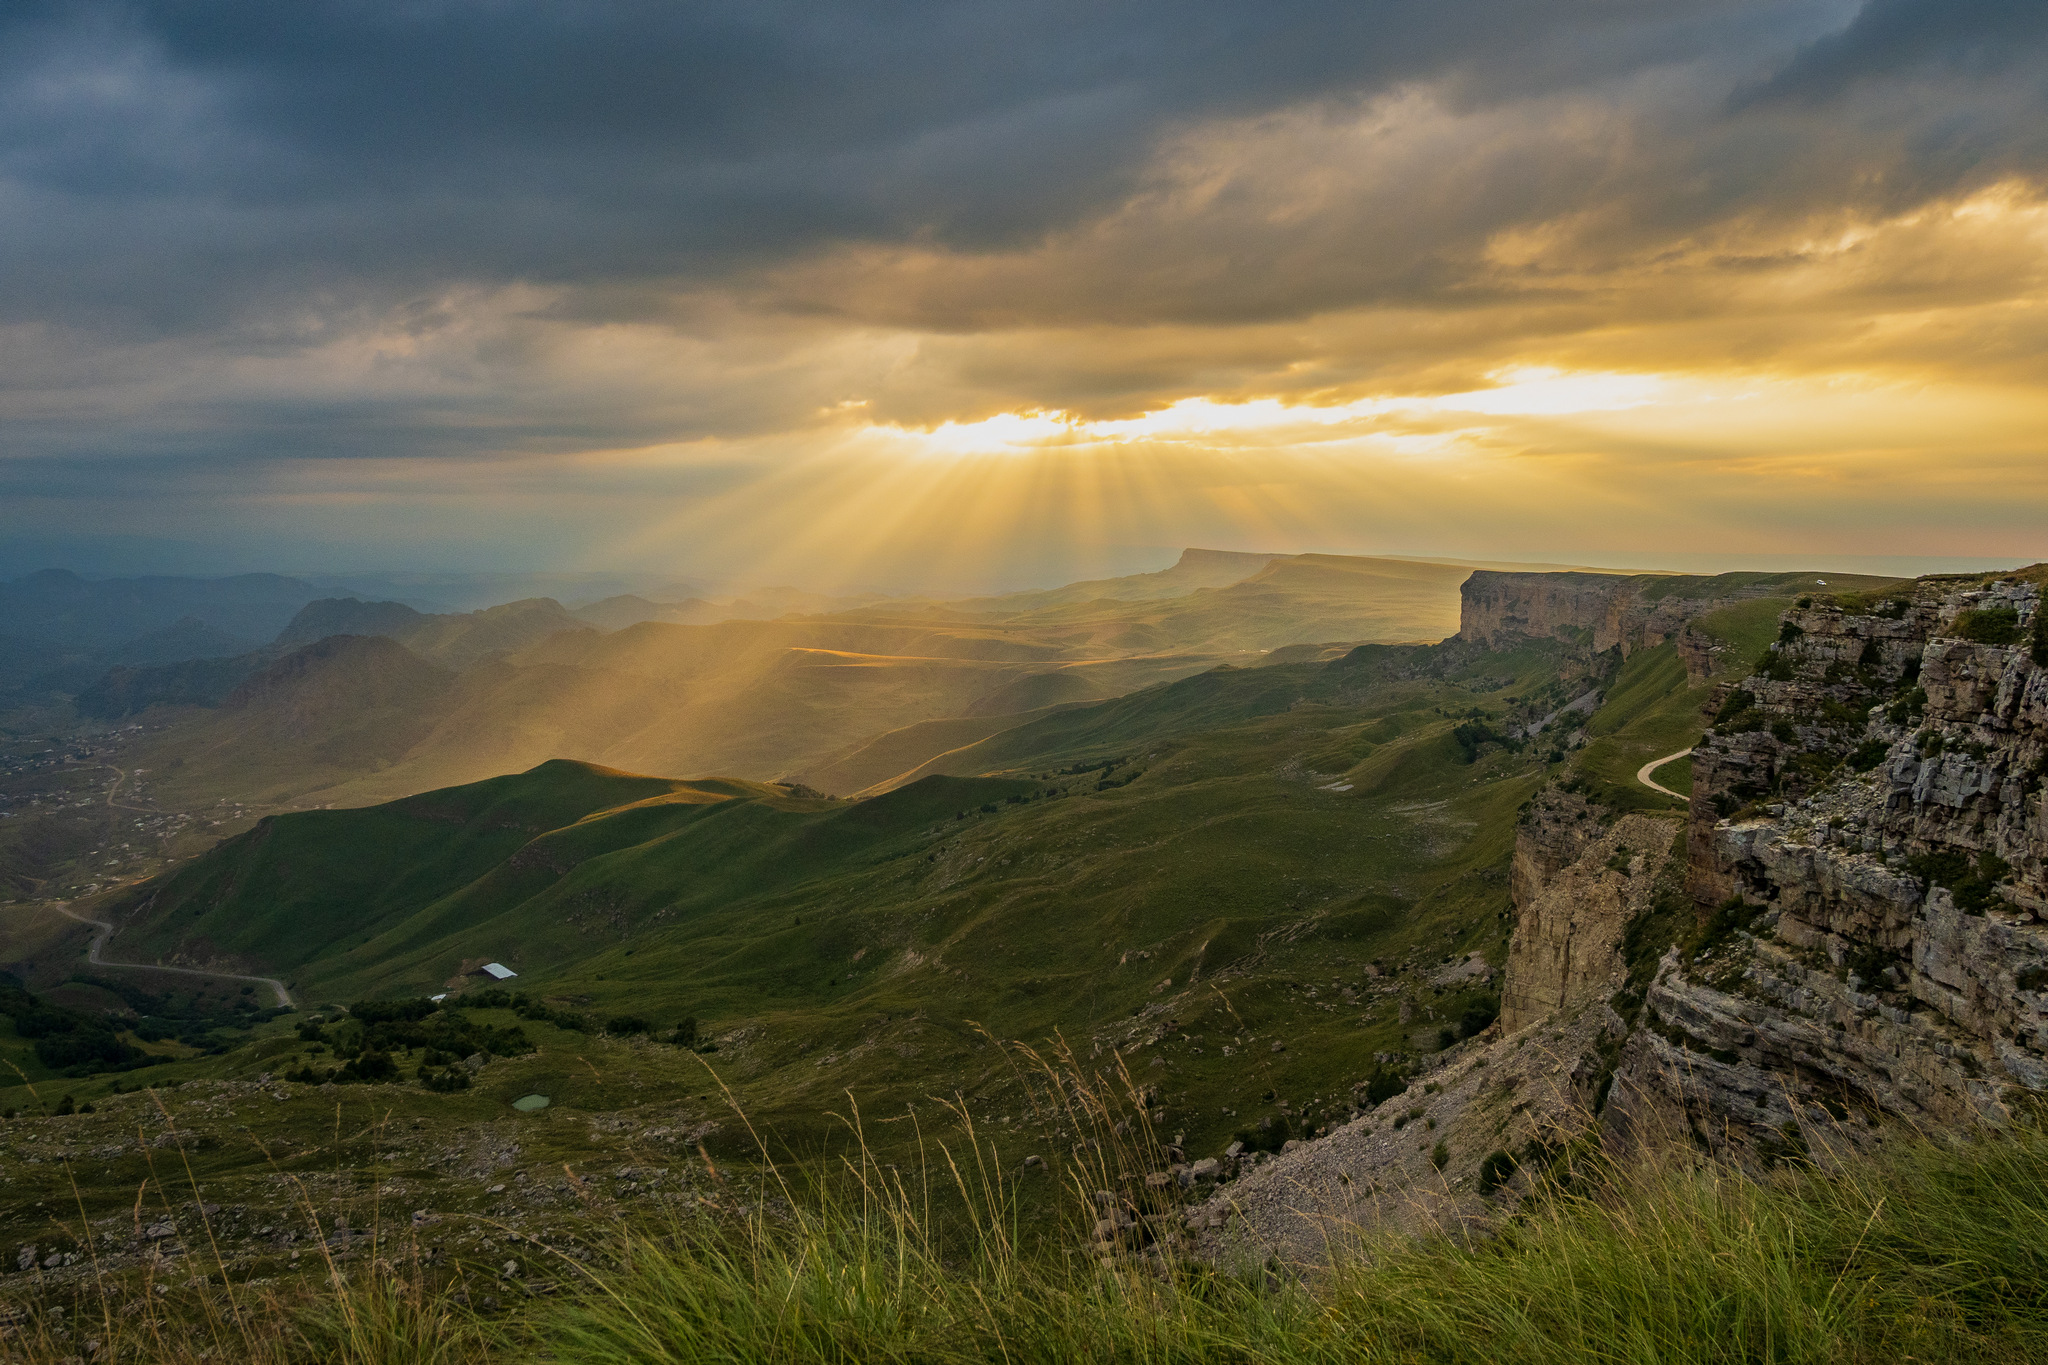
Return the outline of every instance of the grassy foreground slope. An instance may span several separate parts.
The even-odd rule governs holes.
[[[801,1362],[907,1361],[1266,1365],[1551,1365],[1587,1361],[1652,1361],[1691,1365],[1882,1365],[1912,1361],[2023,1365],[2048,1353],[2048,1316],[2037,1287],[2048,1273],[2048,1143],[2033,1129],[1967,1143],[1926,1142],[1755,1179],[1702,1168],[1678,1151],[1622,1167],[1579,1156],[1519,1199],[1518,1216],[1491,1239],[1403,1243],[1339,1232],[1356,1256],[1306,1281],[1257,1266],[1109,1257],[1082,1248],[1097,1209],[1084,1186],[1049,1191],[1051,1209],[1031,1209],[1031,1175],[1001,1168],[988,1133],[934,1122],[925,1165],[895,1171],[854,1150],[842,1171],[789,1167],[761,1178],[730,1176],[683,1154],[553,1183],[573,1209],[579,1184],[593,1207],[576,1223],[544,1228],[505,1217],[502,1196],[463,1211],[378,1212],[377,1185],[411,1154],[387,1124],[273,1132],[280,1169],[272,1204],[196,1203],[219,1194],[205,1143],[176,1177],[133,1158],[137,1201],[96,1220],[83,1200],[24,1228],[37,1255],[100,1242],[104,1249],[80,1268],[10,1275],[0,1360],[28,1362],[98,1359],[298,1365],[302,1362]],[[16,1136],[47,1147],[108,1136],[112,1115],[26,1120]],[[157,1112],[180,1117],[252,1106],[233,1097],[171,1095]],[[933,1184],[974,1216],[936,1220],[923,1191]],[[155,1255],[138,1268],[119,1247],[146,1232]],[[240,1254],[243,1226],[256,1230],[264,1252]],[[145,1113],[156,1107],[133,1095],[113,1107]],[[457,1167],[476,1185],[504,1172]]]
[[[1584,1157],[1523,1202],[1522,1215],[1496,1239],[1416,1244],[1336,1233],[1351,1260],[1305,1284],[1247,1266],[1184,1268],[1178,1276],[1067,1257],[1022,1256],[1006,1235],[1001,1197],[991,1198],[979,1236],[952,1245],[932,1235],[910,1200],[871,1202],[680,1249],[650,1239],[629,1245],[617,1271],[556,1310],[529,1318],[540,1346],[562,1361],[927,1360],[1010,1362],[1358,1362],[1362,1365],[1552,1365],[1591,1361],[1720,1362],[2028,1362],[2048,1349],[2048,1316],[2034,1287],[2048,1262],[2038,1231],[2048,1217],[2048,1141],[2034,1132],[1957,1147],[1928,1143],[1847,1162],[1826,1175],[1804,1168],[1762,1182],[1694,1167],[1676,1152],[1627,1169]]]

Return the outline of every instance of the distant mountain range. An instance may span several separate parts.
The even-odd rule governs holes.
[[[229,659],[121,666],[75,696],[81,713],[109,720],[159,707],[172,724],[141,757],[167,800],[188,804],[225,795],[262,801],[359,804],[525,768],[562,755],[635,771],[797,780],[840,792],[884,788],[950,750],[1056,709],[1122,695],[1228,662],[1259,662],[1269,650],[1441,638],[1456,627],[1461,566],[1372,558],[1254,555],[1189,550],[1171,570],[1035,593],[949,602],[905,598],[832,612],[792,610],[769,619],[622,621],[658,609],[671,616],[710,615],[703,605],[605,600],[572,612],[550,599],[523,600],[469,613],[424,613],[402,602],[329,597],[304,603],[268,644]],[[806,605],[799,594],[762,594],[751,607]]]
[[[777,590],[725,605],[614,596],[571,610],[551,598],[524,599],[468,612],[426,612],[399,600],[303,596],[311,585],[282,577],[190,587],[189,596],[243,604],[245,620],[297,603],[259,646],[195,615],[36,675],[35,683],[89,719],[111,721],[152,712],[161,728],[137,757],[164,801],[189,807],[226,797],[260,804],[367,804],[568,757],[625,770],[795,781],[838,794],[878,791],[982,757],[997,734],[1219,666],[1327,660],[1360,643],[1434,642],[1456,631],[1468,565],[1409,559],[1187,550],[1171,569],[1035,592],[950,601],[914,598],[854,603]],[[9,586],[49,623],[94,601],[125,601],[119,588],[40,574]],[[185,591],[166,579],[153,588],[156,611]],[[703,621],[729,608],[760,615]]]

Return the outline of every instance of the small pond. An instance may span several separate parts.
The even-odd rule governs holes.
[[[524,1096],[512,1102],[512,1107],[523,1112],[531,1112],[546,1108],[550,1103],[550,1098],[545,1095],[535,1093]]]

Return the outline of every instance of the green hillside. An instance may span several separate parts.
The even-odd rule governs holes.
[[[556,760],[524,773],[363,809],[305,812],[267,819],[148,889],[145,912],[128,921],[110,952],[146,960],[184,955],[227,965],[293,967],[360,942],[427,903],[497,868],[535,838],[598,811],[684,790],[685,783],[618,773],[578,763]]]
[[[724,1085],[775,1148],[813,1154],[836,1141],[851,1102],[876,1119],[869,1145],[892,1160],[911,1155],[918,1129],[896,1120],[942,1095],[1001,1132],[1012,1155],[1075,1140],[1061,1125],[1028,1118],[1024,1083],[992,1038],[1066,1047],[1089,1059],[1125,1058],[1163,1130],[1199,1153],[1313,1133],[1345,1118],[1361,1078],[1421,1060],[1493,1017],[1509,925],[1508,872],[1517,811],[1561,763],[1553,738],[1513,739],[1518,724],[1590,693],[1605,697],[1573,762],[1612,805],[1665,799],[1631,787],[1636,756],[1682,747],[1701,700],[1671,649],[1640,651],[1625,663],[1546,640],[1495,653],[1455,639],[1438,645],[1365,645],[1330,659],[1220,666],[1108,699],[1016,716],[875,797],[838,800],[790,783],[651,777],[565,760],[359,809],[279,814],[164,877],[90,907],[121,922],[110,957],[220,964],[287,979],[307,1009],[456,992],[442,1016],[462,1037],[518,1036],[457,1095],[425,1088],[450,1062],[426,1043],[398,1047],[385,1085],[311,1090],[346,1059],[337,1036],[275,1020],[164,1047],[148,1079],[269,1077],[280,1122],[308,1129],[369,1103],[467,1143],[496,1123],[516,1123],[531,1164],[611,1160],[613,1133],[688,1132],[718,1161],[750,1160],[754,1138],[731,1120]],[[1715,661],[1751,658],[1775,607],[1751,603],[1701,625]],[[512,966],[518,996],[493,995],[465,970],[492,959]],[[605,639],[615,658],[658,657],[675,646],[658,635]],[[249,1158],[209,1154],[209,1180],[257,1179]],[[80,1099],[106,1099],[119,1077],[65,1077]],[[512,1117],[512,1100],[546,1094],[545,1117]],[[221,1007],[219,991],[179,1006],[194,1021]],[[1015,645],[991,633],[974,649],[1001,654]],[[687,1019],[702,1053],[671,1041]]]
[[[1333,662],[1215,670],[1123,698],[1040,716],[985,743],[979,774],[933,774],[858,803],[745,781],[647,779],[567,761],[365,809],[282,814],[118,903],[117,955],[231,961],[287,978],[308,1004],[436,993],[482,959],[509,963],[527,994],[602,1016],[697,1017],[754,1114],[793,1141],[822,1141],[824,1116],[848,1086],[884,1108],[955,1087],[999,1105],[1009,1083],[991,1069],[980,1032],[1150,1052],[1176,1125],[1217,1140],[1262,1117],[1307,1126],[1335,1116],[1376,1053],[1435,1051],[1439,1032],[1492,999],[1483,980],[1441,989],[1427,979],[1449,957],[1504,954],[1512,816],[1546,772],[1536,753],[1469,737],[1472,716],[1499,716],[1501,696],[1578,667],[1554,644],[1492,655],[1457,645],[1361,648]],[[646,1102],[681,1100],[702,1088],[687,1068],[651,1071]]]

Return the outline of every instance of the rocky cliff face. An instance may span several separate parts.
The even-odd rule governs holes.
[[[1653,647],[1673,637],[1694,617],[1740,602],[1768,596],[1788,595],[1800,586],[1815,586],[1815,578],[1805,575],[1728,574],[1715,577],[1656,575],[1627,576],[1580,573],[1516,573],[1476,570],[1461,587],[1460,639],[1489,648],[1507,648],[1524,639],[1554,638],[1581,644],[1597,654],[1618,647],[1625,656],[1638,648]]]
[[[1597,1131],[1596,1115],[1628,1026],[1608,1001],[1631,986],[1631,928],[1654,918],[1661,898],[1681,899],[1679,821],[1640,815],[1613,817],[1573,793],[1551,789],[1531,803],[1518,827],[1512,877],[1517,923],[1509,951],[1500,1025],[1480,1039],[1439,1054],[1427,1074],[1333,1134],[1254,1166],[1188,1215],[1188,1227],[1212,1255],[1247,1254],[1309,1264],[1328,1261],[1363,1230],[1394,1230],[1422,1236],[1486,1227],[1511,1210],[1537,1171]]]
[[[1993,1128],[2048,1099],[2048,619],[2040,611],[2047,566],[2000,578],[1922,580],[1873,597],[1805,601],[1786,613],[1778,642],[1752,676],[1720,697],[1712,729],[1694,750],[1694,796],[1681,838],[1672,820],[1610,816],[1570,792],[1551,788],[1529,805],[1518,829],[1510,881],[1516,914],[1498,1033],[1446,1053],[1408,1089],[1330,1136],[1257,1166],[1189,1217],[1211,1248],[1323,1260],[1347,1226],[1431,1233],[1490,1224],[1509,1212],[1531,1169],[1596,1132],[1613,1149],[1672,1138],[1750,1168],[1868,1146],[1895,1132]]]
[[[1613,1124],[1619,1134],[1648,1125],[1683,1126],[1706,1148],[1746,1160],[1873,1140],[1891,1119],[1947,1129],[2005,1122],[2028,1094],[2048,1088],[2048,806],[2048,623],[2040,616],[2041,572],[2002,579],[1926,579],[1875,601],[1806,604],[1788,612],[1772,655],[1721,704],[1716,725],[1695,750],[1687,877],[1701,922],[1692,945],[1667,955],[1619,1066]]]
[[[1672,852],[1679,823],[1670,819],[1634,814],[1607,823],[1582,797],[1554,789],[1542,793],[1525,813],[1518,832],[1510,882],[1516,919],[1503,981],[1501,1026],[1509,1034],[1555,1015],[1574,1013],[1606,999],[1622,986],[1626,975],[1624,943],[1629,927],[1649,913],[1659,872]]]

